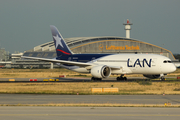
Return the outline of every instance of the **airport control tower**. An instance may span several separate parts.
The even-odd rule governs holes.
[[[127,18],[127,23],[122,24],[125,25],[126,34],[126,38],[130,38],[130,35],[131,25],[133,25],[132,22],[131,24]]]

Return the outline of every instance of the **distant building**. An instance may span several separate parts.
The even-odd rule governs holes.
[[[137,40],[119,37],[80,37],[76,38],[66,38],[65,40],[67,44],[74,54],[75,53],[103,53],[118,54],[122,53],[143,54],[156,54],[163,55],[170,58],[171,60],[176,61],[176,60],[173,55],[172,52],[164,48],[148,43]],[[55,58],[56,56],[55,48],[54,46],[54,42],[52,41],[47,43],[46,43],[36,46],[32,49],[25,52],[24,51],[24,56],[34,57],[51,58]],[[18,65],[25,68],[31,67],[36,68],[44,68],[42,67],[50,68],[51,63],[49,62],[43,62],[35,60],[31,60],[27,59],[29,60],[19,60],[15,62],[19,64],[16,64],[17,68],[18,66]],[[59,67],[55,65],[54,67]]]
[[[5,61],[6,57],[6,52],[4,48],[1,48],[0,51],[0,61]]]
[[[10,68],[11,67],[11,63],[10,59],[9,55],[10,57],[9,52],[6,52],[4,48],[1,48],[0,51],[0,68],[6,67]]]

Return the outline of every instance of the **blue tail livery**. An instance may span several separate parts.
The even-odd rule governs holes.
[[[51,25],[50,27],[51,29],[52,35],[54,42],[56,50],[56,52],[58,57],[64,55],[72,55],[72,53],[66,44],[65,44],[64,40],[62,36],[56,27]]]

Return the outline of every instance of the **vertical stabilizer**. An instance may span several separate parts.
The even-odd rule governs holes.
[[[57,55],[57,56],[68,55],[72,55],[72,53],[69,48],[66,44],[62,36],[56,27],[51,25],[50,27],[51,29],[52,35],[54,42],[55,47]]]

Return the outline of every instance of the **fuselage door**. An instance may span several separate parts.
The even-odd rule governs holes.
[[[152,61],[152,67],[155,67],[157,63],[157,58],[153,58]]]

